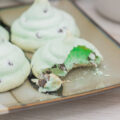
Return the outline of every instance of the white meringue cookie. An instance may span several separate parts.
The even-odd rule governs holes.
[[[64,37],[67,29],[68,30],[71,31],[72,34],[76,36],[80,36],[80,33],[78,28],[74,19],[71,15],[66,12],[56,8],[50,5],[51,4],[47,1],[49,0],[36,0],[30,8],[19,18],[13,23],[11,31],[12,31],[12,42],[19,46],[21,48],[26,51],[33,52],[37,49],[46,44],[48,41],[57,40]]]
[[[12,89],[16,87],[17,87],[23,83],[29,74],[30,72],[30,66],[28,61],[25,57],[23,52],[17,47],[8,42],[3,42],[5,43],[0,44],[0,92],[4,92]]]
[[[34,55],[33,55],[31,64],[33,73],[36,77],[38,82],[39,83],[39,81],[43,80],[42,83],[46,84],[42,86],[41,85],[41,84],[38,84],[39,88],[40,86],[39,90],[46,91],[46,90],[45,86],[48,85],[47,88],[47,90],[52,91],[52,84],[48,84],[49,82],[52,83],[53,79],[49,79],[51,78],[49,77],[46,79],[45,75],[49,76],[52,74],[56,75],[56,77],[54,77],[54,82],[55,80],[57,84],[58,82],[58,86],[54,86],[55,90],[57,91],[60,87],[59,81],[59,77],[65,77],[69,71],[75,67],[86,66],[96,66],[100,64],[103,59],[102,56],[95,46],[89,42],[83,39],[77,38],[68,33],[66,37],[62,40],[54,41],[50,42],[46,45],[43,47],[38,49]],[[42,76],[44,77],[41,77]],[[61,83],[62,85],[62,82]]]
[[[74,48],[78,46],[83,46],[88,49],[89,49],[93,52],[94,52],[96,56],[100,58],[99,65],[102,60],[103,60],[102,56],[99,51],[98,51],[96,47],[89,42],[83,39],[77,38],[70,35],[66,35],[68,36],[66,37],[62,40],[54,41],[50,42],[45,46],[41,48],[38,49],[34,55],[33,54],[31,65],[32,63],[32,70],[35,76],[38,77],[40,73],[41,73],[46,69],[50,68],[55,65],[58,64],[63,64],[72,50]],[[81,65],[82,67],[82,64]],[[69,66],[68,67],[69,69]]]

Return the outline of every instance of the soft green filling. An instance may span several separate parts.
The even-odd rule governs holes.
[[[78,46],[74,48],[73,49],[68,56],[64,63],[65,66],[68,71],[72,69],[74,65],[75,64],[80,65],[83,66],[81,65],[86,65],[86,66],[90,64],[89,56],[91,52],[92,54],[93,52],[93,51],[83,46]],[[50,68],[49,70],[53,73],[58,76],[65,76],[67,73],[67,71],[63,70],[60,69],[58,64],[57,66],[56,64],[56,68]],[[96,58],[94,61],[95,64],[99,64],[101,60],[100,59],[97,55]]]
[[[72,68],[74,64],[81,64],[81,65],[85,64],[89,64],[88,56],[89,56],[92,51],[89,49],[83,46],[77,46],[79,47],[75,47],[70,53],[64,63],[67,69],[71,69]]]

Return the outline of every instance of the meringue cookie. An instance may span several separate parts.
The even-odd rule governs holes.
[[[7,30],[1,26],[0,27],[0,43],[3,42],[10,40],[9,39],[9,34]]]
[[[0,92],[4,92],[12,89],[21,85],[25,80],[29,74],[30,72],[30,65],[28,61],[25,57],[23,52],[17,47],[8,42],[5,42],[0,44]]]
[[[39,48],[33,56],[31,64],[32,68],[32,71],[35,76],[39,79],[41,74],[51,74],[51,73],[56,75],[59,77],[65,77],[70,70],[76,67],[85,66],[95,66],[95,67],[100,64],[103,59],[102,55],[100,53],[97,49],[96,47],[95,47],[89,42],[83,39],[77,38],[68,33],[66,38],[65,38],[62,40],[54,41],[50,42],[45,46],[41,48]]]
[[[19,46],[21,48],[26,51],[33,52],[37,49],[44,45],[49,41],[58,40],[64,38],[65,35],[67,30],[71,31],[72,34],[76,36],[80,36],[80,32],[73,17],[69,14],[66,12],[56,8],[50,5],[51,4],[47,1],[49,0],[36,0],[33,4],[27,11],[23,13],[21,17],[16,20],[13,24],[11,29],[12,33],[12,42]]]

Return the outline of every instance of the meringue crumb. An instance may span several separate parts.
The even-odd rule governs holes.
[[[104,72],[100,71],[97,67],[94,74],[96,75],[100,75],[99,76],[103,75],[103,73]]]
[[[66,81],[62,81],[62,83],[71,82],[71,80],[64,80]]]
[[[31,81],[37,85],[38,85],[38,79],[31,79]]]
[[[110,74],[106,74],[103,76],[108,77],[110,76]]]

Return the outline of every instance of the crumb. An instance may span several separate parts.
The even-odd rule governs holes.
[[[94,74],[96,75],[100,75],[99,76],[103,75],[103,73],[104,72],[100,71],[97,67]]]
[[[106,64],[105,66],[104,64],[103,67],[106,71],[107,67]]]
[[[108,77],[110,76],[110,74],[106,74],[103,76]]]
[[[95,54],[94,53],[90,53],[89,57],[87,57],[91,60],[95,60],[96,58]]]
[[[62,81],[62,83],[71,82],[71,80],[64,80],[66,81]]]

